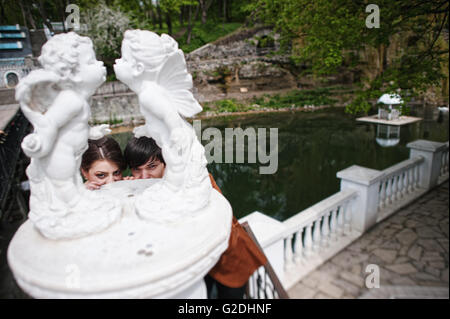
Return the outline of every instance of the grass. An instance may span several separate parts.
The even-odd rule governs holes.
[[[252,99],[253,103],[261,106],[275,109],[291,107],[302,107],[311,105],[315,106],[328,105],[333,105],[337,102],[335,99],[331,98],[332,92],[329,88],[319,88],[318,89],[306,90],[295,90],[290,92],[285,95],[281,95],[277,94],[272,96],[265,95],[261,97]]]
[[[203,112],[226,113],[244,112],[252,110],[257,110],[263,108],[271,109],[292,108],[297,108],[307,106],[321,106],[325,105],[330,106],[334,106],[338,101],[333,98],[334,88],[316,88],[318,89],[302,90],[294,90],[284,95],[271,95],[265,94],[260,97],[255,97],[247,101],[238,101],[235,99],[227,99],[204,103],[203,108]]]
[[[187,38],[187,30],[181,38],[177,39],[179,46],[185,53],[189,53],[202,46],[208,43],[213,42],[220,38],[225,36],[233,32],[243,25],[239,23],[234,22],[230,23],[217,22],[213,21],[209,21],[203,25],[200,22],[196,22],[192,30],[192,36],[190,44],[186,44]]]

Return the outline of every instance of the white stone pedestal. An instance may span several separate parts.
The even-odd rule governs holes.
[[[128,198],[128,202],[124,207],[122,218],[103,232],[82,238],[69,240],[50,240],[41,235],[30,221],[25,222],[15,234],[8,249],[8,263],[20,287],[33,298],[206,298],[206,290],[203,278],[215,264],[228,246],[232,217],[232,209],[227,200],[213,189],[209,205],[194,215],[180,216],[179,221],[169,224],[160,224],[141,220],[133,210],[133,200],[137,188],[145,188],[151,180],[117,182],[105,190],[118,197]]]

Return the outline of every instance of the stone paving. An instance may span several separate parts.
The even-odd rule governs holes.
[[[448,298],[449,278],[449,181],[447,181],[375,226],[346,248],[307,276],[288,291],[289,297],[306,299],[335,298]],[[370,263],[379,266],[379,280],[380,288],[374,288],[370,289],[366,287],[366,278],[373,275],[372,271],[366,268]]]

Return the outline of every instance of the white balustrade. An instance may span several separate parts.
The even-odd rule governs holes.
[[[341,179],[341,191],[312,206],[283,222],[283,228],[278,230],[277,235],[280,245],[279,251],[280,269],[284,278],[282,283],[288,288],[337,252],[357,238],[368,229],[411,201],[419,197],[429,189],[448,178],[449,166],[449,143],[441,143],[419,140],[406,145],[411,149],[410,158],[381,171],[354,165],[337,173],[337,177]],[[258,281],[261,286],[265,281],[260,273]],[[251,285],[252,294],[258,293]],[[282,246],[284,250],[282,255],[280,250]],[[254,284],[258,278],[252,278]],[[265,293],[259,290],[259,295]],[[266,295],[271,294],[266,290]]]
[[[284,224],[286,228],[283,238],[285,243],[284,247],[285,265],[286,270],[293,266],[307,262],[309,258],[318,254],[320,255],[321,251],[328,248],[338,241],[339,238],[347,236],[351,230],[352,215],[351,206],[357,196],[357,192],[352,190],[345,190],[331,196],[315,205],[285,221]]]
[[[442,153],[441,166],[440,173],[440,177],[445,175],[448,174],[449,170],[449,144],[447,141],[446,146],[446,148],[444,149]]]
[[[409,194],[414,192],[418,187],[419,184],[418,179],[419,166],[424,162],[424,158],[420,157],[406,160],[390,167],[382,171],[385,174],[380,181],[378,209],[381,210],[398,201]]]

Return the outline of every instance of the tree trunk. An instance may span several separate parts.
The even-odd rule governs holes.
[[[63,31],[66,32],[67,32],[65,25],[65,19],[66,21],[65,12],[64,0],[60,0],[58,5],[58,9],[59,9],[62,21]]]
[[[184,5],[180,7],[180,11],[179,18],[180,27],[183,27],[184,25],[184,13],[185,7]]]
[[[19,0],[19,4],[21,11],[23,19],[24,26],[27,28],[28,28],[28,24],[27,23],[25,9],[23,4],[23,0]],[[2,6],[2,17],[3,15],[3,4]]]
[[[47,26],[51,33],[54,33],[54,30],[51,24],[49,19],[48,19],[46,11],[44,5],[44,1],[42,0],[40,0],[37,6],[38,6],[39,12],[43,21],[43,23]]]
[[[6,24],[6,18],[4,6],[4,1],[2,0],[0,0],[0,24]]]
[[[227,0],[222,0],[222,4],[223,4],[222,8],[223,10],[222,9],[223,21],[226,22],[227,20]]]
[[[162,14],[161,9],[159,5],[159,2],[157,5],[157,9],[158,19],[159,29],[162,29]]]
[[[168,35],[172,36],[172,23],[171,19],[170,14],[168,11],[166,14],[166,22],[168,29]]]
[[[192,32],[192,6],[188,6],[188,19],[187,34],[187,38],[186,43],[189,44],[190,44]]]
[[[227,0],[227,5],[226,18],[226,22],[231,22],[232,18],[231,14],[232,4],[232,0]]]
[[[385,48],[384,44],[380,44],[378,48],[378,52],[379,62],[378,60],[379,68],[379,73],[377,74],[381,75],[383,73],[385,64]]]
[[[202,12],[201,19],[201,23],[204,24],[206,23],[207,19],[207,12],[212,3],[212,0],[198,0],[199,2],[200,8]]]

